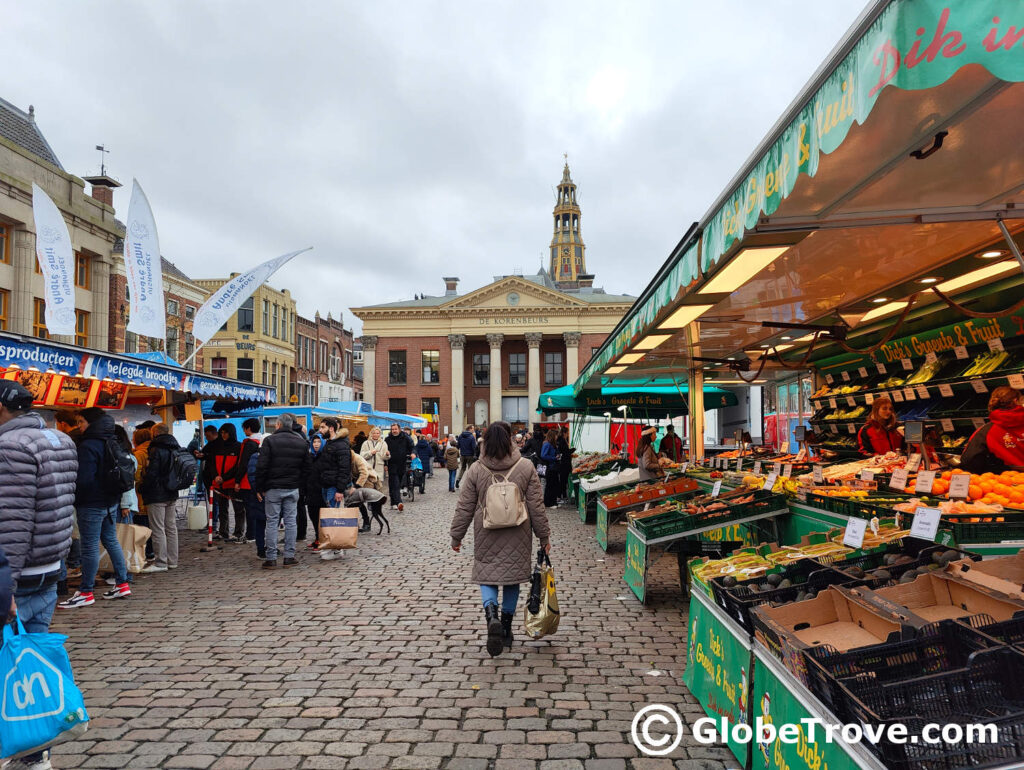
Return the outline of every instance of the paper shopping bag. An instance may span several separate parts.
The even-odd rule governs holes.
[[[534,571],[530,595],[524,610],[524,624],[526,633],[534,640],[556,633],[559,623],[560,615],[555,586],[555,579],[550,560],[544,550],[540,549]]]
[[[356,548],[360,521],[360,510],[356,508],[322,508],[320,512],[318,541],[320,550],[344,550]]]
[[[0,701],[0,756],[8,758],[42,750],[58,742],[84,733],[89,719],[81,692],[74,681],[68,656],[63,646],[67,636],[48,633],[27,633],[19,617],[15,623],[6,625],[3,631],[3,644],[0,648],[0,667],[5,673]]]
[[[127,567],[128,572],[139,574],[146,565],[145,546],[152,533],[151,529],[138,525],[120,523],[116,525],[117,531],[117,536]],[[109,555],[105,549],[100,547],[99,572],[114,572]]]

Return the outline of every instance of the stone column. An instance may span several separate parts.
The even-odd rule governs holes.
[[[363,370],[364,400],[369,403],[371,407],[376,408],[375,400],[377,375],[376,366],[376,349],[378,336],[361,336],[363,348]],[[316,350],[319,351],[319,340],[317,340],[317,346]]]
[[[501,348],[504,338],[504,334],[496,333],[485,335],[490,348],[489,393],[489,407],[488,422],[500,421],[502,412],[501,407],[502,376],[501,355]]]
[[[527,369],[529,412],[532,416],[531,422],[535,423],[541,420],[542,416],[537,407],[540,396],[541,385],[540,347],[543,337],[543,333],[526,333],[525,337],[528,347],[528,362]]]
[[[448,336],[451,353],[451,376],[452,390],[451,423],[448,427],[452,434],[458,435],[466,425],[465,396],[465,362],[464,349],[466,341],[466,335],[453,334]]]
[[[564,332],[563,337],[566,347],[566,373],[565,384],[572,384],[577,378],[579,374],[579,347],[582,336],[580,332]]]
[[[9,298],[11,303],[8,330],[17,334],[32,335],[33,307],[34,303],[33,286],[34,269],[36,258],[34,240],[34,233],[26,230],[15,230],[12,253],[13,282],[12,291]]]
[[[105,351],[110,349],[110,313],[109,300],[111,263],[98,258],[91,260],[92,275],[90,276],[93,298],[93,305],[91,309],[90,338],[90,347]]]

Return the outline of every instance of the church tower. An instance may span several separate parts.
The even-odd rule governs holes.
[[[569,167],[566,159],[562,179],[558,186],[556,203],[553,211],[554,223],[554,232],[550,247],[550,276],[557,285],[566,284],[565,288],[579,288],[581,278],[585,280],[593,278],[587,273],[585,261],[585,247],[581,234],[581,211],[577,201],[577,192],[575,183],[571,179]]]

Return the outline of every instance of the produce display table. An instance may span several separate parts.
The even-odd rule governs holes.
[[[655,503],[660,504],[668,501],[685,499],[694,495],[696,490],[689,491],[663,497],[655,501],[644,501],[629,506],[618,508],[610,512],[604,502],[598,498],[596,507],[597,513],[597,521],[595,537],[602,550],[608,552],[608,529],[610,525],[625,519],[628,513],[641,510]]]

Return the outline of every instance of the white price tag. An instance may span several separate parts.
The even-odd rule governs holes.
[[[861,378],[867,378],[868,376],[868,372],[866,368],[862,366],[858,368],[858,373]]]
[[[684,473],[686,472],[689,464],[689,462],[684,462],[681,468],[681,472]]]
[[[930,396],[927,387],[923,385],[916,386],[916,393],[919,398],[927,400]]]
[[[951,476],[948,496],[952,499],[956,498],[965,499],[969,496],[970,474],[964,473],[956,473]]]
[[[879,374],[886,374],[887,372],[885,365],[882,363],[878,363],[876,367]]]
[[[833,424],[829,426],[831,431],[833,434],[837,434],[839,432],[838,427],[837,425]]]
[[[915,495],[926,495],[931,494],[936,476],[937,472],[933,470],[922,470],[918,472],[915,488]]]
[[[913,369],[913,365],[910,359],[905,358],[901,360],[901,365],[904,370],[909,371]]]
[[[815,464],[812,469],[813,479],[814,483],[819,484],[824,484],[823,466],[819,464]]]
[[[907,402],[916,400],[916,395],[914,389],[911,387],[907,387],[903,389],[904,398]]]
[[[833,376],[831,374],[827,374],[829,375],[826,375],[826,381],[829,385],[833,384],[834,380]]]
[[[834,409],[838,408],[837,400],[834,398],[829,398],[828,402],[830,407],[830,408]]]
[[[717,480],[714,484],[712,490],[711,495],[714,499],[719,496],[721,490],[722,482],[721,480]]]
[[[988,344],[989,350],[993,352],[1002,352],[1004,348],[1001,338],[994,338],[996,339],[989,340],[987,344]]]
[[[772,471],[774,475],[779,476],[781,473],[782,467],[782,463],[776,461],[773,465],[773,469]]]
[[[937,508],[932,508],[920,507],[915,510],[914,517],[910,532],[911,536],[931,541],[934,541],[937,534],[941,519],[941,511]]]
[[[933,363],[937,362],[937,355],[933,352],[927,352],[925,359],[927,363]]]
[[[988,392],[987,387],[982,379],[976,379],[971,381],[972,387],[976,393],[983,394]]]
[[[868,521],[859,518],[851,517],[848,521],[844,534],[843,541],[843,545],[850,548],[858,549],[862,547]]]
[[[780,451],[781,454],[785,454],[789,453],[790,449],[790,442],[786,441],[781,444]]]
[[[778,478],[778,474],[774,473],[770,473],[767,477],[763,486],[763,489],[772,490]]]
[[[743,458],[737,458],[736,461],[735,470],[739,473],[742,469]]]
[[[948,384],[940,384],[939,389],[940,395],[948,398],[953,396],[953,392],[952,387]]]
[[[894,402],[898,403],[902,403],[904,401],[903,394],[899,389],[892,391],[891,395]]]
[[[847,429],[848,427],[848,433],[852,434],[856,434],[857,429],[855,425],[851,423],[852,424],[848,424]]]
[[[908,472],[906,468],[896,469],[892,472],[891,479],[888,486],[892,489],[900,491],[904,491],[906,488],[908,480]]]
[[[849,371],[843,371],[841,374],[843,380],[847,382],[851,381],[851,377]]]
[[[874,394],[869,392],[865,394],[865,400],[868,405],[873,404],[875,398]]]
[[[783,478],[790,478],[792,474],[793,465],[792,463],[788,463],[783,466],[782,474]]]
[[[975,429],[981,428],[985,423],[984,418],[976,417],[972,419],[972,424]]]
[[[967,359],[969,357],[967,350],[965,346],[955,346],[954,349],[955,357],[959,360]]]
[[[1020,374],[1014,374],[1008,376],[1008,384],[1012,387],[1019,390],[1024,389],[1024,375]]]
[[[915,453],[909,455],[905,468],[910,473],[916,472],[920,466],[921,458],[920,454]]]
[[[856,405],[855,399],[851,396],[847,396],[846,401],[848,406],[853,407]]]
[[[753,468],[753,474],[760,476],[762,471],[762,461],[755,461]]]
[[[862,469],[860,476],[861,481],[874,481],[874,471],[870,469]]]
[[[952,420],[948,418],[944,418],[940,420],[941,427],[944,432],[949,433],[954,430]]]

